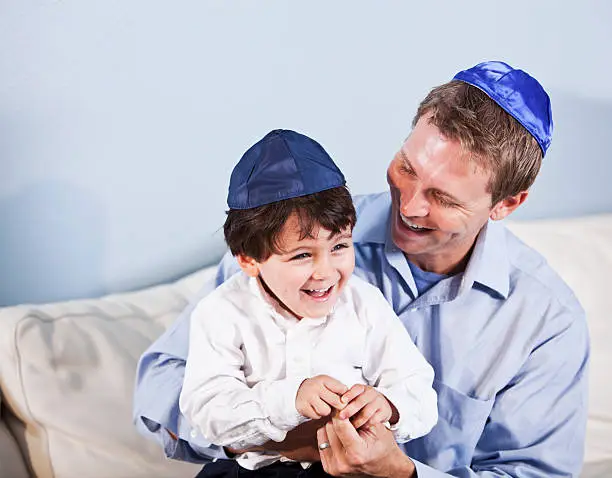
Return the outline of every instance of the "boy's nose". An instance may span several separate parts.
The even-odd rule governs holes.
[[[316,261],[314,270],[312,276],[313,279],[318,280],[325,280],[330,276],[332,272],[331,261],[327,258],[321,258]]]

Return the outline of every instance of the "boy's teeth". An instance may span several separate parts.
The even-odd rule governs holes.
[[[310,289],[309,291],[311,292],[320,293],[328,291],[331,287],[324,289]]]
[[[325,289],[304,289],[305,292],[310,295],[317,297],[321,297],[328,293],[331,289],[334,286],[331,286]]]

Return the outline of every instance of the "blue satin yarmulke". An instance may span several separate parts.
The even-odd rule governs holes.
[[[518,121],[532,134],[540,146],[544,156],[550,145],[553,131],[553,124],[551,104],[549,96],[537,80],[525,72],[519,69],[515,69],[506,63],[498,61],[487,61],[479,64],[469,69],[461,71],[452,78],[472,85],[483,91],[501,107]]]
[[[290,130],[273,130],[246,151],[231,174],[227,202],[229,209],[248,209],[295,197],[302,196],[345,185],[345,177],[321,145],[309,137]]]

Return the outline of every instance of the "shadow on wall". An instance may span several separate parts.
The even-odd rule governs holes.
[[[0,306],[31,302],[44,302],[85,297],[97,294],[104,290],[103,278],[104,274],[106,220],[103,206],[89,193],[70,184],[57,182],[46,182],[30,185],[17,193],[0,199]]]
[[[513,219],[528,219],[575,216],[585,214],[612,212],[612,151],[610,147],[610,129],[612,125],[612,102],[603,100],[594,100],[559,94],[551,94],[555,127],[552,144],[543,162],[540,174],[533,187],[528,202],[513,215]]]

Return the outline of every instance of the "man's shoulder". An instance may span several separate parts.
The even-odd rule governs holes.
[[[357,223],[353,231],[353,241],[357,244],[371,242],[380,243],[384,243],[386,235],[388,219],[391,203],[389,191],[380,193],[363,195],[358,195],[353,198],[357,215]]]
[[[545,301],[555,303],[571,312],[582,315],[583,309],[571,288],[553,268],[542,254],[532,247],[524,242],[510,230],[505,228],[510,274],[511,292],[518,294],[528,293],[532,297],[540,302]]]

